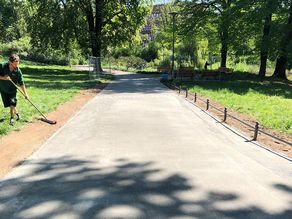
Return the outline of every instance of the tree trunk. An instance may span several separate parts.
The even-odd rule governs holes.
[[[286,71],[286,67],[288,56],[288,48],[287,48],[292,38],[292,5],[290,5],[290,10],[287,26],[285,29],[281,42],[279,50],[279,54],[277,59],[276,64],[275,70],[273,76],[274,77],[287,80]]]
[[[226,67],[227,57],[228,46],[227,42],[227,38],[224,38],[221,43],[221,60],[220,67]],[[228,36],[228,33],[227,34]]]
[[[221,44],[221,60],[220,67],[226,67],[227,59],[228,46],[229,30],[229,10],[231,2],[230,0],[226,1],[228,2],[223,1],[223,12],[221,16],[222,21],[221,26],[221,32],[220,36]]]
[[[273,76],[274,77],[287,80],[286,72],[287,55],[286,57],[286,55],[282,55],[277,58],[275,70]]]
[[[271,22],[272,17],[272,13],[271,13],[267,16],[266,16],[264,25],[263,34],[261,45],[260,60],[261,60],[259,72],[259,76],[263,78],[266,74],[266,67],[268,56],[269,43]]]
[[[104,2],[96,0],[95,4],[96,10],[96,14],[94,15],[93,9],[91,5],[90,5],[88,10],[86,11],[86,15],[89,29],[90,37],[91,48],[92,52],[92,56],[96,57],[100,57],[97,60],[96,65],[95,67],[97,72],[101,72],[102,70],[100,56],[101,58],[101,42],[102,20],[102,14],[100,5],[104,4],[102,3]]]

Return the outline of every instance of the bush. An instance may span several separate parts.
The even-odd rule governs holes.
[[[54,65],[69,65],[70,63],[69,57],[66,57],[62,55],[58,56],[57,54],[46,54],[35,52],[28,54],[27,58],[28,60],[37,62],[49,64]]]
[[[16,40],[9,43],[1,44],[0,43],[0,47],[1,55],[4,57],[9,57],[12,53],[16,53],[21,57],[26,57],[31,48],[30,43],[30,38],[28,37],[24,37],[20,39],[16,41]]]
[[[138,57],[132,56],[128,57],[121,57],[121,58],[125,64],[128,71],[129,68],[140,69],[140,70],[144,68],[146,65],[146,61]]]
[[[152,61],[157,58],[158,58],[158,46],[153,42],[152,42],[147,45],[147,46],[143,48],[139,56],[140,57],[148,62]]]
[[[162,67],[171,66],[171,59],[169,58],[167,59],[165,59],[160,62],[159,66]]]

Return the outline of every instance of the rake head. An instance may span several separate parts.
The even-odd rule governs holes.
[[[57,123],[57,121],[45,119],[46,118],[41,118],[40,120],[49,124],[53,125]]]

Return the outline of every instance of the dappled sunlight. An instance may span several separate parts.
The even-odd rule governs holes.
[[[97,80],[93,81],[89,81],[89,76],[88,71],[75,70],[71,68],[51,66],[43,66],[40,68],[35,68],[25,67],[21,68],[24,75],[25,80],[27,88],[39,88],[44,89],[44,88],[52,90],[73,89],[71,88],[78,89],[86,89],[94,87],[94,84],[101,83]],[[98,80],[110,80],[114,77],[110,75],[102,75]]]
[[[164,169],[158,169],[155,162],[136,162],[122,158],[112,161],[112,165],[103,167],[96,165],[94,161],[75,159],[67,156],[56,159],[48,159],[39,161],[29,160],[16,170],[14,175],[9,176],[0,183],[0,218],[57,218],[63,216],[70,218],[170,218],[178,217],[193,218],[222,218],[226,217],[243,218],[287,218],[292,215],[291,208],[275,213],[268,212],[256,205],[244,206],[240,204],[241,196],[232,192],[204,191],[185,176],[181,174],[174,173],[159,179],[148,180],[155,174],[164,174]],[[274,186],[291,195],[291,188],[280,184]]]
[[[285,82],[271,81],[269,80],[263,81],[258,78],[245,78],[241,79],[236,77],[240,77],[240,73],[234,73],[234,79],[230,80],[227,79],[223,81],[217,82],[219,81],[196,81],[193,83],[183,83],[183,85],[189,88],[196,87],[196,90],[201,88],[205,90],[224,92],[232,93],[240,95],[244,95],[248,93],[252,90],[260,94],[272,96],[279,96],[285,98],[292,99],[292,92],[291,85],[292,87],[292,82],[288,82],[284,83]]]

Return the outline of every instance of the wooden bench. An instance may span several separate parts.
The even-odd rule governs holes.
[[[231,68],[223,67],[219,67],[218,70],[220,73],[232,73],[233,71],[233,69]]]
[[[157,71],[160,72],[164,73],[165,72],[170,73],[171,69],[170,67],[157,67]]]
[[[202,79],[217,80],[221,80],[221,72],[209,70],[210,71],[203,71],[200,73],[200,77],[198,78]]]
[[[196,70],[192,67],[180,67],[177,72],[177,78],[179,78],[181,80],[217,80],[221,80],[221,72],[216,71],[212,70],[203,70],[205,71],[200,70]]]
[[[193,79],[195,72],[194,68],[192,67],[180,67],[177,72],[177,77],[180,77],[181,79],[184,78],[189,78]]]

